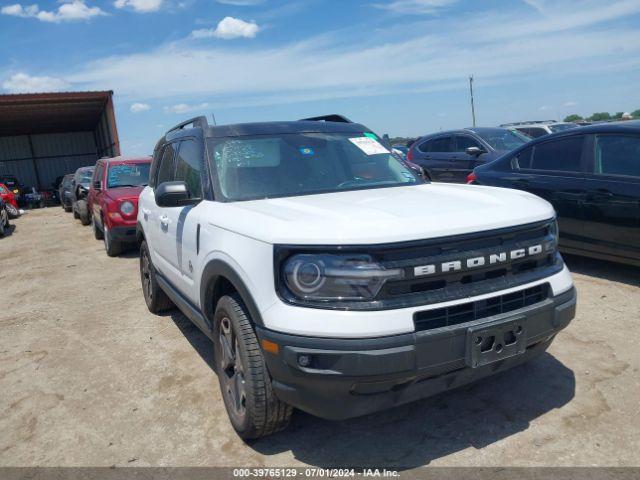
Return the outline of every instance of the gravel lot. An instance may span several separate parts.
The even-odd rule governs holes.
[[[140,288],[136,251],[115,259],[106,256],[102,243],[94,240],[90,229],[57,208],[32,211],[14,222],[15,232],[0,242],[0,466],[248,466],[341,465],[409,468],[427,465],[484,466],[640,466],[640,269],[573,257],[565,258],[574,274],[579,296],[577,317],[542,358],[477,385],[375,415],[340,423],[328,422],[296,411],[288,431],[247,445],[239,440],[228,423],[211,361],[210,342],[177,311],[158,317],[147,312]]]

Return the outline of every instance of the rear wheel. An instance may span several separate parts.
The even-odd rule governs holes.
[[[103,223],[103,237],[105,248],[107,255],[111,257],[115,257],[119,255],[122,251],[122,244],[120,241],[113,239],[112,234],[108,227],[106,223]]]
[[[77,202],[73,202],[75,203],[72,203],[72,210],[74,219],[79,219],[78,209]]]
[[[1,209],[0,212],[0,237],[3,237],[6,233],[9,228],[9,223],[8,214],[6,210],[7,209]]]
[[[221,390],[227,412],[233,427],[241,438],[250,439],[262,437],[286,428],[289,422],[292,411],[292,407],[280,401],[275,395],[260,346],[243,303],[237,295],[231,295],[220,298],[214,317],[214,334],[217,371]]]
[[[172,302],[158,284],[156,277],[155,269],[152,263],[146,241],[143,241],[140,247],[140,272],[142,288],[145,301],[150,312],[155,314],[174,307]]]

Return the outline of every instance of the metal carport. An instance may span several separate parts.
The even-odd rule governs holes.
[[[34,186],[40,190],[50,189],[56,177],[73,172],[81,166],[93,165],[97,159],[106,156],[110,157],[120,155],[119,143],[113,104],[113,91],[90,92],[41,93],[0,95],[0,175],[15,175],[23,186]]]

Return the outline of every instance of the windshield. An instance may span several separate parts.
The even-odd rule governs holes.
[[[76,175],[76,181],[77,183],[82,185],[89,184],[91,181],[93,174],[93,169],[89,169],[87,170],[82,170],[77,172]]]
[[[501,151],[509,151],[519,147],[528,142],[523,137],[507,129],[497,128],[495,129],[479,130],[475,131],[479,136],[496,150]]]
[[[146,186],[148,182],[150,167],[150,163],[131,163],[129,164],[119,164],[110,166],[108,172],[107,188],[112,188],[134,186]]]
[[[219,191],[228,200],[234,201],[341,191],[409,185],[422,183],[421,179],[399,161],[369,133],[364,134],[313,133],[248,136],[209,140],[209,151],[216,169]]]
[[[571,123],[565,123],[561,124],[555,124],[549,125],[549,129],[550,128],[552,132],[558,132],[575,128],[579,127],[578,126],[578,125]]]

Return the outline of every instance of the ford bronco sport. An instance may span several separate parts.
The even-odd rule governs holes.
[[[541,354],[574,316],[576,297],[570,274],[558,252],[555,212],[548,202],[522,191],[475,186],[426,183],[391,155],[374,134],[364,126],[333,116],[301,121],[209,126],[204,116],[187,121],[168,131],[155,148],[148,186],[140,194],[137,230],[143,295],[151,313],[177,306],[212,340],[219,383],[231,424],[242,438],[256,438],[285,428],[294,407],[328,419],[346,419],[420,399],[511,368]]]

